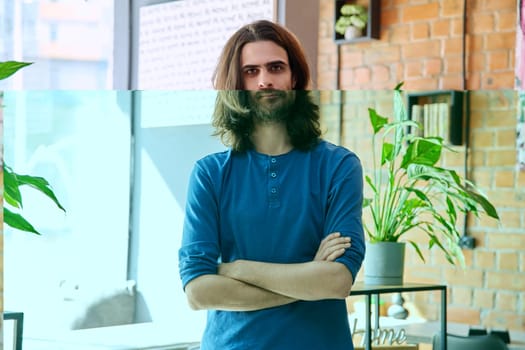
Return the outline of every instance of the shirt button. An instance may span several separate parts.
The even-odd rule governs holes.
[[[276,172],[272,172],[271,175],[271,177],[275,178],[277,176]]]
[[[271,188],[271,193],[275,194],[277,191],[277,189],[275,188]]]
[[[274,158],[271,158],[271,163],[275,163],[278,161]]]

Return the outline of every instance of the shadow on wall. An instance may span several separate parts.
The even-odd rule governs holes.
[[[173,324],[182,332],[192,332],[184,327],[190,327],[190,319],[203,317],[190,309],[183,291],[178,273],[178,251],[181,241],[188,182],[191,172],[196,161],[209,153],[221,151],[225,148],[216,137],[211,136],[213,129],[210,124],[198,124],[194,125],[169,125],[161,127],[136,128],[135,172],[132,223],[134,232],[132,246],[130,254],[132,263],[130,276],[137,281],[139,296],[137,300],[136,322],[144,322],[148,321]],[[192,326],[196,329],[200,326]],[[174,319],[175,314],[178,320]]]

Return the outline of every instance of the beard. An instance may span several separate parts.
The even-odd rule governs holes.
[[[251,92],[249,95],[250,108],[256,122],[269,123],[286,121],[288,118],[295,102],[296,95],[294,90],[263,90],[261,91]]]

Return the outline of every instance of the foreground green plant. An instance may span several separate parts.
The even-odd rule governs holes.
[[[452,264],[458,261],[463,265],[463,254],[458,243],[461,235],[457,228],[458,213],[471,213],[477,216],[483,213],[495,219],[499,219],[497,211],[484,194],[471,182],[459,176],[455,171],[438,166],[443,151],[451,151],[444,144],[443,138],[437,137],[419,137],[410,131],[421,127],[417,123],[408,119],[402,95],[401,83],[394,90],[394,119],[391,123],[387,118],[381,116],[373,109],[369,107],[369,117],[373,132],[372,142],[373,154],[373,171],[372,176],[365,175],[365,180],[372,190],[373,198],[365,198],[363,206],[369,209],[373,220],[372,227],[364,227],[371,242],[398,242],[405,233],[417,228],[424,232],[428,238],[428,248],[438,247],[445,255],[446,259]],[[423,261],[425,260],[417,243],[408,240]],[[375,154],[380,152],[380,160]]]
[[[16,173],[7,165],[3,162],[4,189],[3,193],[4,199],[4,206],[3,211],[4,219],[4,223],[13,228],[24,231],[40,235],[33,225],[19,213],[23,208],[23,202],[20,188],[23,186],[28,186],[42,193],[52,200],[58,207],[65,212],[64,208],[60,203],[55,195],[48,182],[44,178],[27,175],[21,175]],[[31,64],[31,63],[11,61],[0,62],[0,80],[5,79],[17,72],[20,69]]]

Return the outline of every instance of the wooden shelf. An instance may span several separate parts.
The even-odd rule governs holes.
[[[423,112],[421,118],[424,124],[425,119],[432,115],[432,120],[426,119],[426,122],[431,122],[427,126],[427,130],[423,129],[425,136],[441,136],[449,145],[463,145],[464,141],[464,92],[455,90],[443,90],[439,91],[432,91],[413,93],[407,94],[408,102],[408,115],[409,119],[414,120],[418,119],[414,114],[419,110],[413,106],[419,106]],[[438,115],[434,114],[437,106],[438,111]],[[446,130],[440,130],[439,128],[445,126]]]
[[[379,39],[380,35],[380,0],[335,0],[334,27],[337,20],[340,16],[341,7],[346,4],[357,4],[365,6],[368,12],[368,21],[366,26],[363,30],[363,35],[359,37],[349,40],[345,39],[344,36],[338,33],[333,29],[335,43],[338,44],[354,43],[358,42],[369,41],[373,39]]]

